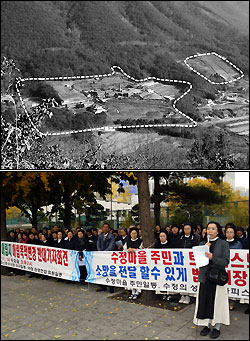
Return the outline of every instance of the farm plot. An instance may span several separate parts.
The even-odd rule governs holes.
[[[218,126],[223,129],[227,129],[229,131],[243,136],[244,134],[245,136],[249,135],[249,115],[243,115],[240,117],[236,117],[232,118],[222,119],[219,121],[218,120],[217,126]]]
[[[218,81],[218,79],[216,80],[216,76],[221,78],[226,82],[234,80],[240,76],[240,73],[232,66],[227,62],[215,55],[211,54],[209,55],[203,55],[197,56],[188,60],[188,64],[202,75],[209,79],[210,81]]]
[[[159,96],[160,94],[163,98],[165,96],[171,98],[171,99],[176,98],[179,96],[180,96],[180,90],[176,87],[172,85],[161,83],[156,82],[152,82],[148,84],[146,83],[142,83],[142,85],[158,94]]]
[[[64,101],[63,102],[64,106],[65,104],[69,105],[73,103],[78,103],[83,101],[86,100],[86,96],[80,92],[75,89],[74,90],[74,85],[75,81],[46,81],[46,83],[47,83],[53,87],[58,93],[60,98]]]
[[[227,129],[231,131],[232,132],[237,133],[239,135],[249,135],[249,120],[244,120],[234,123],[230,123],[226,125]]]

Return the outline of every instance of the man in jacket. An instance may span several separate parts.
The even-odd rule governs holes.
[[[70,250],[78,250],[78,242],[73,236],[73,234],[71,230],[69,230],[68,235],[68,240],[64,240],[64,248]]]
[[[104,223],[102,228],[103,232],[98,236],[97,245],[97,250],[100,251],[114,251],[116,246],[115,242],[115,238],[113,234],[111,233],[110,232],[110,226],[108,223]],[[102,285],[95,291],[99,291],[98,292],[107,290],[107,286],[103,285]],[[110,287],[110,293],[113,293],[114,291],[114,286]]]

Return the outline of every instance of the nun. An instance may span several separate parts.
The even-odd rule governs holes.
[[[222,239],[223,237],[222,229],[219,223],[215,222],[208,222],[207,229],[208,242],[203,241],[199,245],[207,245],[209,248],[209,252],[204,253],[209,260],[209,264],[199,268],[198,285],[195,310],[193,322],[195,325],[204,326],[200,333],[201,336],[207,336],[210,332],[210,339],[215,339],[219,337],[220,333],[221,324],[230,325],[229,310],[229,303],[227,289],[227,284],[223,285],[220,285],[211,281],[208,276],[211,265],[216,266],[221,269],[224,269],[230,263],[230,251],[228,243]],[[211,332],[211,326],[213,326],[213,330]]]
[[[143,249],[143,245],[142,240],[139,235],[139,231],[138,228],[134,227],[129,230],[128,238],[124,245],[123,246],[123,251],[127,251],[132,252],[137,250],[138,249]],[[132,291],[130,297],[129,295],[129,299],[131,299],[136,300],[141,292],[141,290],[139,289],[132,288]]]

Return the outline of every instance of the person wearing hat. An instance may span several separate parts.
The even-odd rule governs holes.
[[[197,234],[195,234],[195,230],[193,224],[189,222],[183,224],[183,228],[182,232],[178,241],[178,248],[187,248],[191,249],[192,247],[197,246],[199,245],[199,241],[200,237],[199,235],[199,239]],[[181,294],[181,299],[180,297],[179,303],[189,304],[190,302],[190,297],[192,294],[191,295],[187,295]]]
[[[225,231],[226,241],[228,242],[230,250],[231,249],[241,249],[243,248],[241,243],[238,238],[236,232],[236,228],[234,224],[232,223],[227,223],[225,226]],[[235,303],[236,299],[235,298],[229,300],[229,308],[230,310],[234,310],[235,308]]]
[[[205,336],[209,334],[211,339],[215,339],[219,337],[220,333],[221,324],[230,325],[228,295],[227,288],[227,284],[223,285],[220,285],[210,280],[207,276],[212,265],[213,266],[223,269],[230,263],[230,251],[228,243],[223,238],[222,228],[218,222],[208,222],[207,229],[208,242],[201,242],[200,245],[207,245],[209,248],[209,252],[205,252],[205,256],[209,258],[209,264],[199,268],[198,283],[198,287],[196,299],[196,303],[193,323],[197,325],[205,326],[200,333],[201,336]],[[214,327],[211,333],[211,326],[215,326]]]
[[[249,249],[249,239],[245,237],[245,232],[243,228],[242,227],[237,227],[236,232],[236,233],[238,237],[240,242],[241,242],[243,249]]]
[[[230,250],[231,249],[241,249],[243,248],[242,244],[239,240],[238,236],[237,235],[237,229],[233,223],[227,223],[225,226],[225,231],[226,241],[228,242]]]
[[[171,242],[169,240],[169,236],[166,230],[161,230],[159,234],[159,240],[158,237],[155,241],[155,243],[154,247],[157,248],[161,249],[162,248],[171,248]]]
[[[143,244],[142,240],[139,235],[139,231],[138,228],[135,227],[130,229],[127,240],[123,246],[123,251],[128,251],[130,252],[135,251],[138,249],[143,249]],[[131,299],[136,300],[141,292],[141,290],[139,289],[132,288],[132,291],[130,297],[129,295],[129,299]]]
[[[196,235],[193,228],[193,224],[188,222],[189,223],[184,223],[183,230],[180,236],[178,243],[178,247],[181,248],[192,248],[193,246],[197,246],[199,245],[199,241],[200,239],[197,234]]]
[[[156,240],[154,247],[158,249],[168,249],[172,247],[171,245],[171,241],[169,240],[169,236],[168,232],[165,229],[160,231],[159,238],[160,239]],[[167,300],[170,301],[170,299],[173,297],[171,296],[176,294],[176,293],[171,291],[167,291],[163,296],[163,301]]]
[[[172,247],[174,248],[178,248],[180,236],[179,231],[180,231],[180,227],[178,225],[174,224],[173,226],[172,224],[169,235],[169,240],[171,240]]]

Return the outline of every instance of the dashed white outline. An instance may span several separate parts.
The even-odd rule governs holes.
[[[96,75],[78,76],[50,77],[36,77],[26,78],[20,79],[21,82],[30,81],[40,81],[63,80],[86,79],[92,78],[109,77],[116,73],[115,68],[118,68],[121,73],[126,77],[131,80],[135,82],[144,82],[150,80],[154,80],[162,82],[179,83],[188,85],[189,87],[181,96],[174,100],[173,105],[174,110],[181,115],[189,120],[193,124],[146,124],[142,125],[120,126],[107,126],[84,129],[61,132],[44,133],[38,130],[32,121],[26,108],[17,84],[16,85],[17,92],[23,108],[31,124],[40,136],[49,136],[66,135],[76,133],[82,133],[86,132],[103,130],[107,129],[123,129],[157,127],[180,127],[193,128],[198,126],[197,122],[176,107],[177,102],[179,101],[190,92],[193,87],[192,83],[188,81],[182,80],[172,80],[167,78],[149,77],[141,79],[137,79],[128,75],[121,67],[116,65],[111,67],[112,73]],[[187,57],[184,61],[185,65],[194,72],[207,81],[211,83],[216,85],[221,84],[228,84],[238,80],[245,76],[242,70],[241,70],[227,59],[220,55],[215,52],[209,52],[200,54],[200,53]],[[242,75],[235,79],[225,82],[213,82],[193,68],[186,62],[190,59],[205,55],[214,55],[220,58],[224,61],[228,63],[238,71]]]
[[[203,78],[210,83],[215,85],[228,84],[232,83],[244,77],[244,74],[242,70],[241,70],[235,65],[227,59],[224,57],[220,55],[215,52],[211,52],[209,53],[197,54],[187,57],[184,61],[185,65],[190,69],[201,77]],[[214,82],[212,81],[189,65],[187,61],[190,59],[191,59],[202,56],[207,56],[210,55],[214,55],[219,58],[231,65],[234,68],[242,75],[237,78],[229,81],[223,82]]]

